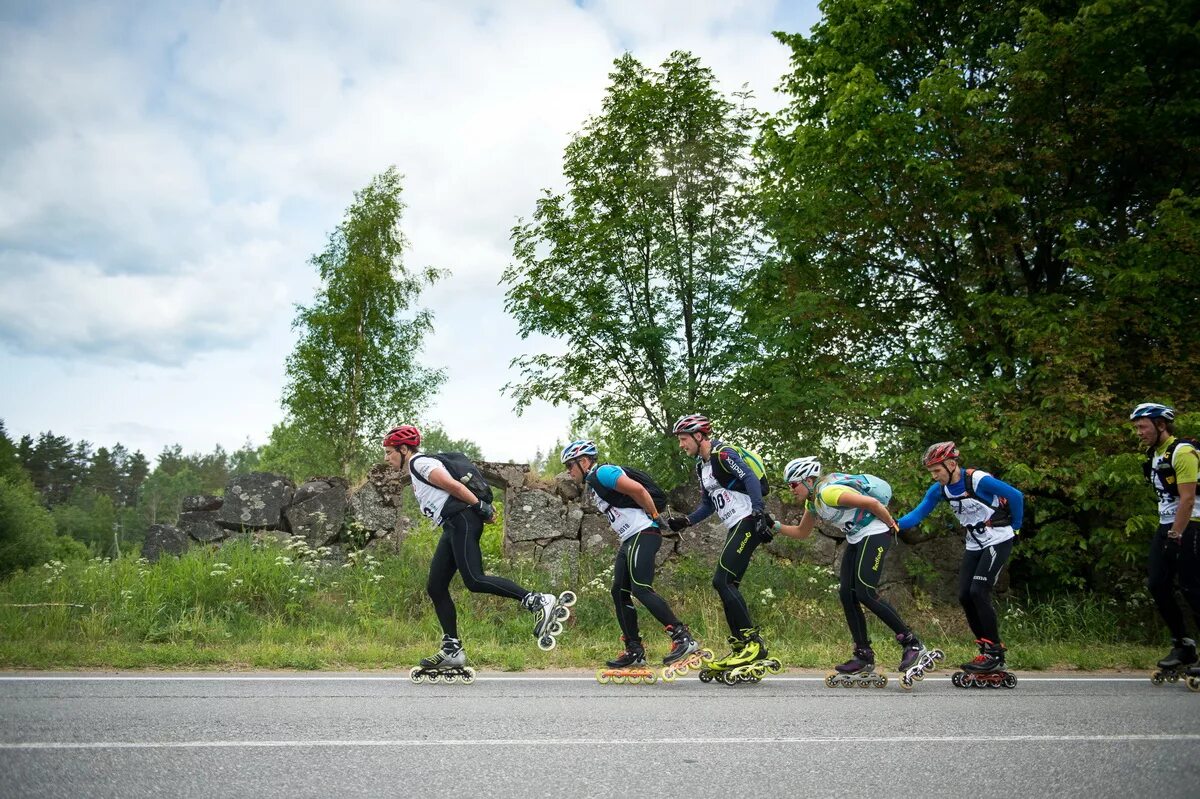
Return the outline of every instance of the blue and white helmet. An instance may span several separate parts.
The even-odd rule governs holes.
[[[1131,421],[1141,418],[1155,419],[1160,418],[1169,422],[1174,420],[1175,416],[1174,409],[1164,405],[1156,403],[1142,403],[1137,406],[1129,417]]]
[[[803,482],[810,479],[817,479],[821,473],[821,465],[816,457],[809,456],[794,459],[788,462],[784,470],[784,480],[789,484]]]
[[[578,440],[570,443],[562,450],[561,457],[561,462],[565,465],[580,457],[589,456],[595,459],[598,454],[598,450],[593,440]]]

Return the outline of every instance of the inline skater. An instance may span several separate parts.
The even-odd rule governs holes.
[[[890,485],[878,477],[866,474],[831,473],[822,477],[822,466],[815,457],[802,457],[791,460],[785,468],[784,476],[795,498],[804,505],[804,513],[798,526],[773,522],[774,531],[800,540],[811,535],[818,519],[834,523],[846,536],[846,549],[842,556],[839,595],[854,644],[853,656],[846,662],[838,665],[825,681],[829,687],[866,685],[883,688],[887,682],[886,675],[874,673],[875,657],[868,634],[864,605],[893,631],[903,653],[898,667],[903,688],[909,689],[944,655],[938,650],[928,650],[891,605],[879,596],[878,585],[888,552],[894,544],[898,527],[886,506],[891,497]]]
[[[680,417],[672,428],[682,450],[696,458],[696,472],[701,488],[701,503],[690,515],[670,517],[666,523],[677,532],[700,522],[715,512],[727,528],[727,536],[711,583],[721,599],[730,634],[731,653],[719,660],[706,662],[700,678],[708,680],[718,677],[727,684],[742,679],[759,680],[766,671],[777,672],[783,667],[778,660],[770,659],[759,628],[752,621],[748,606],[738,588],[757,545],[771,540],[773,533],[763,502],[763,482],[736,448],[713,438],[709,419],[699,413]]]
[[[625,649],[621,654],[606,663],[610,671],[601,670],[597,676],[603,682],[613,679],[620,683],[629,677],[642,682],[654,682],[655,676],[646,667],[645,652],[639,629],[634,597],[663,625],[671,640],[671,649],[663,659],[663,678],[669,681],[700,663],[700,644],[693,638],[687,625],[680,621],[666,601],[653,588],[656,555],[661,545],[662,510],[666,509],[666,495],[648,475],[636,469],[598,463],[598,449],[592,440],[576,440],[562,449],[561,460],[573,480],[586,485],[591,498],[610,523],[620,542],[614,561],[612,595]]]
[[[1176,682],[1187,667],[1197,662],[1196,643],[1188,634],[1186,619],[1174,596],[1174,586],[1177,579],[1180,591],[1191,608],[1196,625],[1200,630],[1200,514],[1195,504],[1198,458],[1195,442],[1175,437],[1175,410],[1167,406],[1155,403],[1142,403],[1135,408],[1130,417],[1138,437],[1147,450],[1142,471],[1158,497],[1159,526],[1151,542],[1148,565],[1150,591],[1173,640],[1171,652],[1160,661],[1152,679],[1157,685],[1166,680]]]
[[[944,499],[966,531],[964,556],[960,568],[958,596],[980,652],[971,662],[962,664],[962,672],[952,676],[955,685],[970,686],[977,681],[969,675],[990,675],[982,680],[988,684],[996,683],[1009,687],[1015,686],[1016,677],[1006,670],[1005,657],[1006,650],[1000,638],[998,617],[993,604],[992,595],[1001,571],[1009,559],[1023,520],[1024,497],[1021,491],[982,470],[962,468],[960,453],[954,441],[934,443],[925,452],[921,462],[934,479],[920,504],[897,521],[901,531],[917,527]]]
[[[495,511],[490,503],[476,495],[467,483],[485,486],[481,477],[468,473],[455,475],[449,470],[462,462],[473,468],[460,453],[426,454],[419,452],[421,437],[419,430],[410,424],[392,428],[383,440],[387,463],[394,469],[411,476],[412,489],[423,514],[444,530],[431,560],[426,590],[433,603],[443,634],[441,649],[414,669],[411,675],[415,682],[427,676],[436,681],[438,673],[445,673],[449,680],[459,676],[472,680],[475,672],[465,666],[466,658],[458,632],[456,608],[448,589],[455,572],[459,573],[467,590],[506,597],[520,601],[525,609],[536,615],[534,636],[542,650],[553,649],[576,596],[568,591],[559,596],[527,590],[507,579],[484,573],[480,543],[484,525],[495,520]]]

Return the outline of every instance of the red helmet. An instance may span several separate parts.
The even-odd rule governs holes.
[[[711,427],[710,420],[702,414],[691,414],[684,416],[677,420],[673,427],[672,434],[691,433],[702,433],[707,434],[711,432]]]
[[[407,425],[401,425],[390,430],[383,439],[383,446],[388,447],[398,447],[402,445],[407,445],[414,448],[419,447],[421,440],[421,435],[419,430],[415,426]]]
[[[949,460],[958,460],[960,453],[953,441],[934,443],[926,451],[923,458],[923,465],[928,467]]]

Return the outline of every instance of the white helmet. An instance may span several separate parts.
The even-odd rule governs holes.
[[[1174,409],[1164,405],[1156,403],[1142,403],[1137,406],[1130,416],[1130,421],[1142,418],[1147,418],[1151,419],[1160,418],[1164,419],[1169,422],[1174,420],[1175,414]]]
[[[784,470],[784,478],[787,483],[795,483],[817,478],[821,473],[821,465],[815,456],[795,458],[788,462]]]

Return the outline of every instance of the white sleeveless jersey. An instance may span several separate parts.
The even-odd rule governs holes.
[[[982,550],[1013,538],[1015,534],[1011,525],[990,526],[989,522],[999,509],[1001,498],[995,497],[993,506],[965,492],[958,494],[953,493],[948,486],[942,486],[943,497],[948,501],[952,511],[966,530],[965,546],[968,551]],[[976,468],[965,478],[971,480],[971,489],[977,494],[981,480],[992,475]]]
[[[653,520],[640,508],[624,508],[613,505],[604,500],[594,489],[589,486],[588,490],[597,508],[604,514],[621,543],[639,532],[654,526]]]
[[[711,460],[702,462],[700,473],[702,487],[715,507],[718,516],[728,529],[732,529],[743,519],[752,514],[752,503],[748,494],[723,488],[713,477]]]
[[[411,482],[414,495],[423,514],[432,520],[435,525],[441,525],[443,520],[441,515],[445,504],[450,497],[449,493],[444,490],[428,484],[414,476]],[[416,455],[409,462],[409,470],[428,480],[430,473],[438,468],[445,468],[439,459],[424,455]]]

